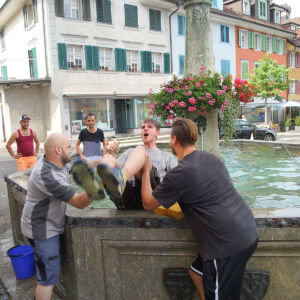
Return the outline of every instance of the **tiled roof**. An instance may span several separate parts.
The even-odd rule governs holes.
[[[288,20],[282,20],[282,24],[287,24],[292,23],[300,25],[300,17],[296,17],[298,18],[286,19]]]

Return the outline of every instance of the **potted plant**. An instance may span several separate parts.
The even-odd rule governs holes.
[[[212,110],[219,109],[224,112],[223,129],[226,133],[226,128],[231,128],[231,137],[229,133],[228,139],[232,137],[234,124],[234,120],[236,119],[237,111],[240,102],[245,103],[252,101],[255,93],[255,86],[250,86],[248,82],[237,78],[232,84],[232,77],[229,75],[224,77],[218,73],[213,73],[210,71],[206,71],[204,66],[202,66],[199,75],[189,75],[183,78],[179,78],[174,75],[167,83],[163,83],[159,91],[154,93],[150,88],[148,95],[150,115],[154,114],[161,117],[167,126],[171,125],[172,121],[182,117],[186,117],[190,114],[200,117]],[[226,111],[229,117],[226,122]],[[227,140],[226,136],[224,133],[224,139]]]
[[[289,132],[291,130],[295,130],[295,126],[293,122],[293,119],[287,116],[284,122],[284,125],[289,128]]]
[[[295,119],[295,131],[300,132],[300,116],[296,116]]]

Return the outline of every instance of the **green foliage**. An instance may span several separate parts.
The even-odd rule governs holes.
[[[250,74],[250,79],[249,83],[255,85],[256,91],[259,96],[264,99],[274,97],[278,97],[278,93],[284,91],[288,90],[288,84],[287,75],[289,71],[285,66],[278,65],[276,61],[271,59],[267,53],[264,58],[259,60],[261,64],[253,70],[253,74]]]
[[[300,116],[296,116],[295,119],[295,124],[296,126],[300,126]]]
[[[287,116],[284,122],[284,125],[287,126],[291,126],[293,122],[291,121],[293,121],[292,118],[291,118]]]
[[[231,141],[234,133],[235,129],[234,130],[236,119],[237,113],[239,106],[239,102],[234,99],[230,99],[228,102],[228,105],[225,111],[224,110],[224,115],[222,124],[223,132],[223,139],[225,143],[226,144],[231,145],[232,143]]]

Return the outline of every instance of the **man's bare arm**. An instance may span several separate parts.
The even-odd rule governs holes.
[[[9,139],[6,144],[6,146],[7,150],[11,156],[15,159],[17,159],[22,156],[19,154],[15,154],[12,149],[11,145],[15,142],[15,140],[19,137],[18,132],[14,132]]]
[[[75,149],[76,147],[76,152],[77,152],[81,159],[86,160],[86,158],[82,152],[81,153],[80,147],[79,147],[81,143],[80,139],[78,139],[76,143]]]
[[[68,204],[70,204],[75,207],[79,209],[83,209],[87,207],[93,200],[92,198],[89,198],[86,192],[83,192],[79,194],[77,192],[68,202]]]
[[[107,152],[107,147],[106,142],[107,141],[103,140],[103,157]]]
[[[33,137],[36,145],[35,146],[34,156],[38,156],[39,149],[40,143],[38,139],[35,131],[33,131]]]

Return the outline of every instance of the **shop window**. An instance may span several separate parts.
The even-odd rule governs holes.
[[[71,69],[83,69],[83,46],[79,45],[67,45],[67,56],[68,68]]]

